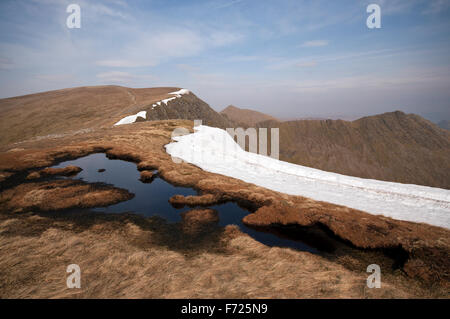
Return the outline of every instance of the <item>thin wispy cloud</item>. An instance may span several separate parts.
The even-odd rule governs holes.
[[[1,58],[0,56],[0,69],[7,70],[13,69],[14,64],[13,63],[12,59],[6,58]]]
[[[153,64],[151,63],[139,63],[138,61],[128,60],[100,60],[95,62],[99,66],[100,66],[119,68],[140,67],[146,66],[150,66]]]
[[[329,42],[325,40],[315,40],[311,41],[307,41],[302,44],[301,47],[307,48],[316,47],[321,47],[328,46]]]
[[[242,39],[242,35],[221,31],[214,31],[209,34],[204,34],[196,31],[177,29],[168,31],[147,33],[140,33],[139,38],[125,45],[117,52],[105,54],[108,58],[96,61],[96,64],[100,66],[117,67],[142,67],[155,66],[174,58],[180,58],[198,55],[203,51],[213,48],[227,46],[236,43]]]
[[[314,67],[318,64],[317,63],[316,61],[302,61],[304,62],[300,62],[295,65],[297,67],[302,67],[300,68],[309,67]]]
[[[88,10],[98,15],[106,15],[111,17],[125,19],[129,18],[129,16],[125,13],[121,11],[102,4],[88,4],[87,6],[86,4],[87,10]]]
[[[109,82],[117,82],[126,83],[130,81],[133,77],[134,76],[127,72],[113,71],[109,71],[111,72],[106,72],[95,75],[100,79]]]
[[[218,3],[214,4],[214,8],[217,9],[221,9],[230,7],[243,2],[245,0],[229,0],[227,1],[220,1],[220,3]]]
[[[75,78],[73,75],[69,74],[39,74],[34,77],[37,79],[43,81],[51,82],[56,83],[67,82],[74,79]]]
[[[308,92],[323,93],[332,90],[371,88],[383,88],[388,86],[392,89],[396,86],[423,85],[430,84],[432,85],[438,82],[450,84],[447,77],[440,75],[430,75],[426,76],[417,73],[415,74],[399,75],[394,77],[392,76],[364,76],[344,77],[333,79],[316,81],[318,80],[307,80],[292,84],[293,89],[299,92]]]
[[[100,84],[113,84],[130,85],[130,83],[135,84],[140,81],[146,81],[150,83],[154,81],[157,81],[157,77],[152,76],[147,74],[145,75],[134,74],[132,73],[120,71],[109,71],[107,72],[100,73],[95,76],[98,78]]]
[[[446,0],[432,0],[434,1],[430,1],[429,6],[422,12],[425,14],[437,14],[442,13],[450,9],[450,1]]]
[[[366,0],[362,2],[367,6],[368,4],[375,3],[381,6],[382,14],[387,15],[402,15],[410,13],[413,11],[415,11],[426,14],[437,14],[442,13],[449,9],[450,9],[450,1],[446,0],[384,0]]]

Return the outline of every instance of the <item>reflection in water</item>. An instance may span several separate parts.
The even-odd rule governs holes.
[[[90,183],[101,182],[114,185],[116,187],[123,188],[135,194],[134,198],[130,200],[106,207],[95,208],[94,211],[109,213],[116,213],[131,212],[149,217],[154,216],[159,216],[171,223],[182,222],[182,213],[191,210],[191,208],[174,208],[169,202],[169,198],[175,195],[197,195],[196,191],[190,188],[178,187],[172,185],[157,176],[150,184],[139,181],[140,174],[134,163],[118,160],[110,160],[102,152],[77,159],[60,163],[53,167],[65,167],[69,165],[76,165],[84,170],[73,178],[80,179]],[[268,246],[288,247],[314,253],[318,253],[317,249],[308,245],[303,242],[280,237],[271,233],[259,231],[245,226],[242,222],[242,218],[250,213],[233,202],[229,202],[224,204],[207,207],[218,211],[219,223],[212,223],[210,227],[224,227],[231,224],[238,225],[242,231],[246,233],[256,240]]]

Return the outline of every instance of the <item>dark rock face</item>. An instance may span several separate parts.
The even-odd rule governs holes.
[[[171,101],[169,101],[167,105],[163,103],[153,108],[151,106],[145,110],[147,110],[147,120],[158,120],[177,119],[198,120],[202,120],[202,124],[205,125],[223,128],[231,127],[235,127],[235,123],[231,120],[214,111],[210,106],[192,93],[190,93]]]

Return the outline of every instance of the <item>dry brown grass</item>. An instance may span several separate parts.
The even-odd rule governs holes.
[[[205,194],[198,196],[191,196],[175,195],[170,198],[169,201],[171,204],[177,207],[182,207],[186,205],[191,207],[200,206],[211,206],[219,204],[226,200],[222,196],[215,194]]]
[[[33,210],[40,211],[53,211],[76,207],[81,207],[85,208],[111,205],[123,201],[131,199],[134,196],[126,190],[116,188],[100,184],[87,184],[80,181],[62,180],[57,181],[29,183],[25,183],[6,190],[0,193],[0,210],[14,213]]]
[[[0,172],[0,182],[2,182],[6,180],[8,178],[14,174],[10,172]]]
[[[78,167],[72,165],[62,168],[46,168],[39,171],[32,172],[28,174],[27,179],[31,180],[32,179],[38,179],[42,177],[55,176],[73,176],[77,174],[82,171],[82,169]]]
[[[382,289],[367,289],[366,284],[367,274],[360,271],[353,271],[317,255],[280,248],[269,248],[240,233],[236,227],[228,226],[224,231],[208,233],[203,237],[198,238],[192,232],[180,232],[184,225],[168,225],[157,219],[143,219],[135,216],[113,215],[64,215],[52,216],[28,215],[6,216],[0,213],[0,283],[0,298],[210,298],[401,298],[442,296],[431,293],[403,276],[383,275]],[[74,262],[81,267],[81,289],[67,289],[66,284],[66,267]]]
[[[196,236],[194,235],[210,232],[213,228],[219,221],[219,216],[218,212],[212,209],[194,209],[187,212],[181,213],[182,221],[182,232],[190,236]]]
[[[153,172],[149,171],[141,171],[140,175],[140,179],[142,182],[149,183],[155,178],[155,174]]]

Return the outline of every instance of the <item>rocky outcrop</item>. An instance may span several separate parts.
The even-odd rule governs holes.
[[[235,122],[214,111],[209,105],[200,99],[195,94],[191,93],[183,95],[179,98],[170,101],[166,104],[162,103],[153,108],[144,108],[147,112],[147,120],[160,120],[177,119],[198,120],[202,120],[202,124],[205,125],[223,128],[231,127],[235,127]]]

